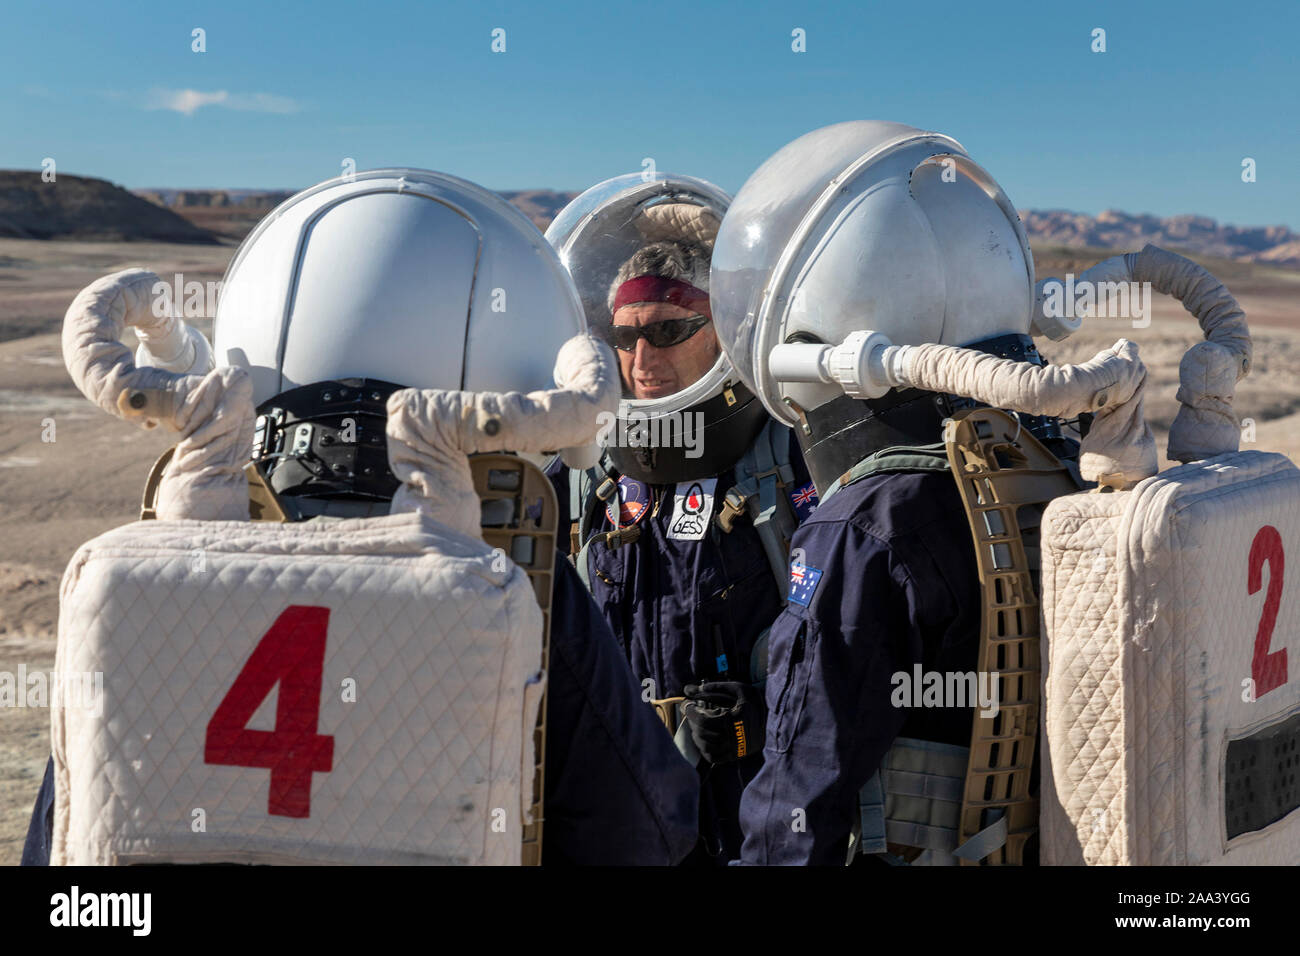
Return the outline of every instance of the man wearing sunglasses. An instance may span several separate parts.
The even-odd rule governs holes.
[[[600,467],[556,476],[561,504],[570,502],[575,563],[625,652],[646,701],[655,705],[683,753],[701,775],[700,842],[687,865],[722,865],[740,856],[739,797],[762,763],[765,705],[758,681],[764,634],[783,606],[789,533],[815,501],[815,492],[788,428],[777,425],[733,372],[715,333],[708,291],[712,241],[728,197],[701,181],[684,181],[673,193],[674,203],[653,205],[666,189],[632,180],[625,195],[651,198],[638,209],[616,197],[595,209],[574,201],[582,215],[562,216],[549,234],[579,285],[591,330],[614,347],[620,365],[626,398],[621,425],[646,417],[657,425],[639,439],[630,431],[608,440]],[[767,496],[769,524],[756,527],[758,499]],[[584,246],[582,227],[597,222],[603,230]],[[687,451],[669,422],[698,440]],[[619,233],[620,222],[636,228]]]
[[[704,376],[715,365],[721,348],[712,327],[707,294],[681,278],[672,278],[654,273],[683,271],[686,262],[708,262],[707,249],[697,244],[673,244],[665,242],[646,247],[620,270],[621,280],[611,292],[613,325],[599,327],[603,338],[616,349],[626,390],[634,399],[655,399],[678,393]],[[646,269],[650,274],[633,276],[629,275]]]

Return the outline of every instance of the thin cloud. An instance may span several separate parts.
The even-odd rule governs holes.
[[[143,108],[151,110],[171,110],[191,117],[197,110],[206,106],[215,106],[231,110],[281,114],[295,113],[301,108],[292,98],[269,93],[230,93],[224,90],[206,92],[190,89],[173,90],[165,89],[153,89],[149,95]]]

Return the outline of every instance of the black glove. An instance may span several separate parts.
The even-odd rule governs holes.
[[[750,685],[739,682],[705,682],[685,685],[682,709],[696,747],[711,764],[724,764],[761,752],[765,741],[766,708],[762,692]]]

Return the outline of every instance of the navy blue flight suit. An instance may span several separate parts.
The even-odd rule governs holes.
[[[546,746],[543,858],[545,865],[675,865],[696,845],[699,783],[696,774],[678,752],[654,712],[641,701],[639,688],[577,574],[566,560],[558,558],[553,599]],[[54,795],[51,760],[39,794],[22,856],[23,865],[49,865]]]
[[[977,565],[968,521],[954,480],[946,471],[875,473],[833,493],[795,533],[792,549],[802,549],[803,569],[792,568],[792,576],[801,579],[771,630],[766,698],[769,710],[764,764],[743,795],[740,812],[744,836],[741,862],[758,865],[789,864],[844,865],[860,791],[898,735],[969,747],[973,708],[895,708],[891,676],[921,663],[923,671],[975,671],[982,613]]]
[[[667,536],[673,516],[675,484],[650,485],[650,511],[639,521],[640,535],[636,541],[613,549],[594,543],[588,550],[588,572],[594,598],[648,696],[660,699],[681,696],[686,683],[723,680],[755,682],[749,670],[755,642],[781,611],[781,596],[761,542],[748,517],[738,517],[727,534],[711,519],[721,510],[723,494],[735,484],[733,469],[718,476],[708,531],[702,541],[680,540]],[[701,761],[701,847],[687,863],[723,865],[738,858],[742,836],[738,812],[740,796],[763,762],[763,754],[757,752],[736,762],[715,766]],[[795,477],[786,494],[813,487],[792,433],[790,461]],[[562,468],[551,473],[561,511],[561,528],[568,527],[569,471]],[[609,532],[615,527],[603,510],[593,533]]]

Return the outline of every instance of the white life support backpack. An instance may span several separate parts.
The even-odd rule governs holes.
[[[1237,450],[1240,433],[1231,406],[1235,382],[1250,369],[1251,348],[1243,314],[1233,298],[1196,265],[1149,247],[1141,254],[1107,260],[1081,276],[1105,281],[1150,278],[1157,289],[1176,293],[1203,325],[1208,340],[1191,348],[1180,364],[1179,412],[1170,431],[1169,457],[1184,463],[1158,474],[1153,467],[1098,493],[1069,494],[1051,501],[1042,521],[1043,715],[1040,804],[1041,858],[1045,864],[1300,864],[1300,644],[1300,605],[1286,582],[1286,555],[1300,547],[1300,470],[1282,455]]]
[[[180,439],[154,470],[142,520],[99,536],[77,551],[62,581],[52,720],[55,809],[52,864],[256,862],[509,864],[540,861],[546,646],[558,510],[550,484],[536,465],[500,451],[535,452],[586,445],[618,404],[618,368],[609,348],[583,335],[564,343],[554,361],[555,389],[504,392],[406,388],[391,393],[385,409],[387,456],[398,485],[389,516],[288,522],[248,520],[264,475],[251,464],[254,383],[244,367],[219,367],[202,376],[134,365],[120,338],[124,328],[146,321],[153,274],[133,269],[96,281],[77,297],[64,320],[64,358],[74,383],[104,410],[147,427],[166,424]]]
[[[1300,605],[1286,578],[1288,554],[1300,555],[1300,470],[1282,455],[1251,451],[1225,454],[1169,469],[1121,492],[1064,496],[1050,504],[1043,519],[1044,706],[1041,799],[1042,861],[1049,864],[1295,864],[1300,862]]]
[[[177,862],[519,864],[522,818],[532,798],[532,732],[541,696],[542,615],[524,572],[484,544],[415,512],[375,518],[288,524],[266,522],[142,521],[103,534],[78,550],[63,581],[56,670],[63,677],[102,675],[99,700],[66,701],[53,712],[56,807],[52,863],[82,865]]]

